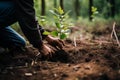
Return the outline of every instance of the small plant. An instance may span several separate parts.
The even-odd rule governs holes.
[[[68,18],[68,13],[70,12],[65,13],[61,7],[58,7],[58,9],[52,10],[49,11],[53,14],[53,15],[55,22],[56,30],[51,32],[46,32],[45,30],[44,34],[51,34],[51,35],[56,37],[56,36],[60,38],[60,39],[64,39],[67,38],[70,32],[69,25],[70,27],[69,23],[66,22]]]
[[[92,21],[94,21],[94,19],[97,13],[98,14],[99,13],[96,7],[92,6],[91,9],[92,7],[92,13],[91,18],[92,16]]]

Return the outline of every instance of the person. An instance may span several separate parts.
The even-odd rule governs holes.
[[[10,27],[10,25],[16,23],[14,22],[18,22],[23,33],[30,43],[31,45],[32,43],[33,47],[37,48],[42,55],[45,56],[51,55],[53,52],[53,50],[44,43],[43,44],[43,40],[46,40],[48,43],[49,44],[54,47],[57,48],[61,49],[63,46],[63,42],[60,40],[49,35],[43,35],[43,33],[45,30],[39,25],[37,20],[36,20],[35,16],[34,1],[32,0],[1,0],[0,3],[0,46],[9,48],[10,49],[14,47],[20,48],[21,47],[25,47],[26,45],[26,41],[23,37]],[[39,54],[33,54],[33,56],[37,56]]]

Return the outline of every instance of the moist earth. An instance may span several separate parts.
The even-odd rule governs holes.
[[[36,61],[31,58],[23,56],[22,54],[22,57],[17,57],[13,59],[14,58],[7,56],[9,55],[4,56],[4,62],[5,63],[1,62],[0,73],[0,80],[120,80],[120,48],[116,42],[117,41],[103,40],[98,39],[90,40],[78,40],[74,41],[69,39],[66,40],[64,40],[65,44],[63,50],[56,50],[53,57],[49,59],[37,59]]]

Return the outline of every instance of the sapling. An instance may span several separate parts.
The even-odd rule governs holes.
[[[56,30],[51,32],[46,32],[45,30],[44,34],[51,34],[52,36],[56,36],[60,38],[60,39],[64,39],[67,38],[70,32],[69,25],[70,27],[69,23],[66,22],[68,18],[68,13],[70,12],[65,13],[63,9],[60,7],[56,8],[58,9],[55,8],[54,10],[50,10],[50,11],[53,15],[53,17],[55,21],[54,24],[55,22]]]
[[[99,13],[96,7],[92,6],[91,9],[92,7],[91,11],[92,9],[92,16],[91,14],[92,20],[93,22],[96,15],[97,14]]]

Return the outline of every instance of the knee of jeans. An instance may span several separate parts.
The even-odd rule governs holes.
[[[20,39],[19,37],[19,40],[15,40],[11,43],[14,43],[14,47],[15,46],[25,47],[26,45],[26,40],[23,38]]]
[[[20,44],[21,46],[25,47],[26,45],[26,41],[23,37],[23,39],[21,39]]]

